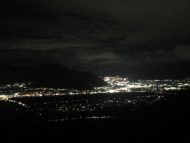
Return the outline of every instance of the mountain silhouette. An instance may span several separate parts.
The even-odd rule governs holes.
[[[94,74],[93,73],[80,71],[67,68],[67,67],[55,64],[41,64],[29,66],[17,66],[2,64],[0,64],[2,70],[0,72],[0,80],[1,84],[13,83],[18,82],[31,82],[31,87],[38,87],[59,88],[63,88],[84,89],[92,89],[90,88],[101,86],[106,84],[101,78]]]

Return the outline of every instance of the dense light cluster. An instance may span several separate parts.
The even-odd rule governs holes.
[[[113,77],[105,77],[103,78],[105,82],[109,85],[102,87],[94,87],[94,89],[90,90],[84,90],[66,89],[58,88],[60,89],[48,88],[31,88],[29,87],[30,83],[17,83],[0,86],[0,99],[5,99],[13,97],[23,97],[44,96],[52,96],[73,95],[90,95],[94,94],[115,93],[138,92],[150,92],[163,93],[171,91],[176,91],[190,88],[190,79],[178,80],[172,80],[168,79],[162,80],[144,80],[130,81],[126,78],[118,77],[120,76],[117,76]]]

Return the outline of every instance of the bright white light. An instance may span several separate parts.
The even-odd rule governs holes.
[[[117,76],[113,77],[104,77],[103,80],[109,84],[106,86],[100,87],[96,87],[92,90],[80,90],[68,89],[64,89],[58,88],[60,89],[46,88],[30,88],[26,86],[32,83],[23,84],[25,83],[22,83],[8,84],[0,87],[0,92],[4,94],[0,96],[0,100],[1,100],[14,97],[22,97],[43,96],[48,96],[75,95],[84,95],[93,94],[108,93],[113,94],[111,93],[130,92],[154,92],[161,93],[176,90],[178,90],[190,88],[190,79],[178,80],[172,80],[168,79],[164,80],[145,80],[129,81],[128,78],[124,78]],[[5,92],[6,94],[3,93]]]
[[[0,100],[8,100],[8,96],[6,95],[0,95]]]

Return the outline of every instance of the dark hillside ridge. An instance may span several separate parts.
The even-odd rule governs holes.
[[[0,64],[1,68],[0,73],[0,80],[1,84],[13,83],[18,82],[27,82],[25,83],[32,82],[31,87],[38,87],[59,88],[63,88],[84,89],[92,89],[90,88],[106,85],[106,84],[101,78],[96,75],[92,73],[88,72],[79,71],[67,68],[67,67],[55,64],[41,64],[30,66],[17,66],[2,64]]]

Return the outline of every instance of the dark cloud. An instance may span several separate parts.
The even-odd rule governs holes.
[[[1,1],[0,11],[0,58],[1,62],[19,64],[30,64],[48,62],[54,62],[76,68],[84,69],[99,73],[120,73],[124,74],[131,73],[135,71],[143,72],[156,70],[155,65],[163,69],[167,69],[167,65],[171,65],[171,71],[177,65],[185,65],[182,67],[188,69],[187,63],[190,63],[189,47],[190,43],[190,22],[189,18],[190,14],[189,4],[189,0],[167,0],[163,1],[157,0],[98,0],[72,0],[68,1],[62,0],[11,0]]]

